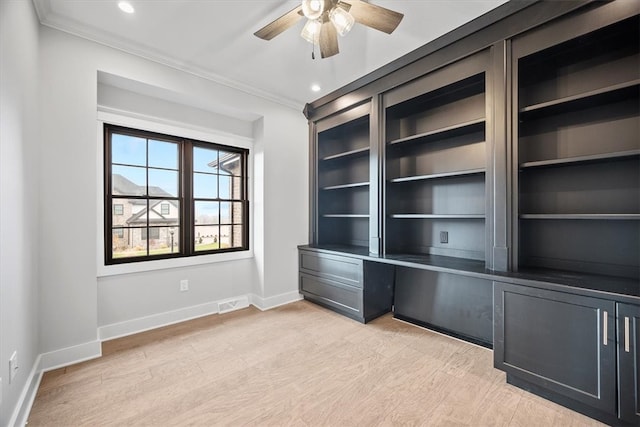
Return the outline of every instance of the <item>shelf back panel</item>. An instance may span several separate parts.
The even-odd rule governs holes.
[[[640,280],[640,221],[634,220],[607,221],[593,220],[520,220],[520,267],[533,267],[630,278]]]
[[[318,244],[325,245],[339,245],[369,247],[369,218],[320,218],[319,220],[319,233]]]
[[[321,191],[318,198],[319,202],[318,210],[320,215],[329,214],[369,214],[369,191],[368,187],[355,187],[336,190],[325,191]]]
[[[520,172],[520,214],[640,214],[640,157],[634,157],[603,162],[528,170]]]
[[[387,243],[386,250],[388,254],[400,253],[405,254],[414,254],[437,255],[485,261],[485,221],[481,219],[396,219],[387,218]],[[448,243],[440,243],[441,232],[447,232]]]
[[[526,121],[520,124],[519,153],[520,163],[527,162],[606,153],[620,151],[626,151],[640,148],[640,101],[637,96],[612,104],[596,105],[586,110],[574,111],[569,111],[552,116],[530,121]]]
[[[520,108],[578,94],[640,78],[640,65],[638,28],[640,28],[640,20],[636,16],[604,28],[526,57],[520,60],[519,69],[519,78],[521,90],[519,104]]]
[[[351,122],[346,123],[334,128],[318,133],[318,158],[322,159],[329,156],[370,146],[369,133],[369,118],[367,116]]]
[[[484,139],[484,132],[477,132],[472,134],[461,136],[448,140],[435,143],[420,144],[419,142],[413,143],[411,147],[390,147],[387,154],[387,175],[388,179],[392,178],[441,173],[465,170],[485,168],[486,164],[486,145]]]
[[[387,214],[393,214],[397,213],[404,214],[418,213],[431,214],[484,214],[486,205],[484,175],[476,175],[451,178],[441,180],[421,181],[392,184],[387,187]]]

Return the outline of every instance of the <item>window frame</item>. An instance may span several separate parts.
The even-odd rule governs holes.
[[[234,252],[250,252],[250,229],[249,216],[250,210],[248,173],[250,150],[245,148],[172,135],[103,122],[103,183],[104,265],[108,266],[180,258],[188,258]],[[118,134],[170,142],[178,144],[178,197],[153,196],[147,195],[139,197],[149,201],[162,199],[168,203],[172,200],[178,200],[179,223],[176,227],[180,230],[176,239],[179,246],[176,253],[123,257],[113,258],[113,217],[116,216],[111,208],[113,199],[130,198],[130,195],[112,195],[112,177],[111,138],[112,134]],[[218,249],[202,250],[195,251],[195,212],[193,188],[193,147],[201,147],[239,154],[241,163],[241,180],[240,197],[237,201],[242,202],[242,246]],[[148,221],[145,230],[151,228]],[[147,163],[146,170],[150,168]]]

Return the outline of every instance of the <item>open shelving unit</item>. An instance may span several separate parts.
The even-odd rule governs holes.
[[[635,16],[551,47],[522,55],[517,62],[517,79],[515,83],[514,114],[518,115],[517,174],[517,255],[516,264],[518,269],[556,270],[640,280],[640,66],[638,31],[640,20]]]
[[[453,257],[477,261],[485,261],[485,232],[486,124],[486,73],[472,66],[469,73],[456,79],[456,72],[450,73],[444,70],[426,76],[424,83],[416,83],[411,90],[401,89],[405,96],[389,93],[385,106],[386,132],[386,181],[385,254],[391,255],[398,254]],[[425,91],[415,91],[421,84]]]
[[[317,225],[317,245],[332,245],[368,247],[369,240],[370,152],[370,120],[368,114],[362,114],[366,110],[362,106],[356,111],[351,113],[355,118],[348,115],[346,119],[338,121],[337,125],[327,125],[326,129],[320,128],[317,134]]]

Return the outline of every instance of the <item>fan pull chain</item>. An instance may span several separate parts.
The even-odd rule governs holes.
[[[312,56],[311,54],[312,60],[315,60],[315,43],[313,43],[312,46]]]

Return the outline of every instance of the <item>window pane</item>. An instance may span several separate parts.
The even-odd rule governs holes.
[[[148,148],[149,152],[149,160],[148,167],[154,167],[178,170],[178,144],[169,142],[153,140],[149,140],[149,144]]]
[[[216,173],[218,170],[218,151],[213,149],[209,149],[200,147],[193,147],[193,170],[196,172],[201,172]]]
[[[170,171],[150,168],[148,171],[149,177],[149,196],[169,196],[178,197],[178,171]]]
[[[232,190],[231,185],[231,177],[223,175],[219,175],[219,198],[222,199],[230,199],[231,197]]]
[[[220,248],[220,235],[219,226],[215,225],[210,225],[208,226],[198,226],[194,227],[195,245],[195,251],[204,251],[215,250]]]
[[[220,249],[224,249],[232,247],[231,246],[232,230],[232,226],[221,225],[220,228]]]
[[[219,157],[220,169],[220,173],[223,173],[237,175],[241,175],[241,155],[238,153],[220,151]]]
[[[195,224],[199,225],[212,224],[219,224],[219,202],[211,202],[197,201],[194,203],[195,207]]]
[[[220,216],[221,218],[220,223],[223,224],[231,224],[231,203],[229,202],[221,202],[220,205]]]
[[[126,195],[139,196],[146,195],[146,168],[114,165],[112,167],[112,195]]]
[[[111,145],[111,151],[112,163],[117,163],[131,165],[146,166],[146,139],[132,136],[117,134],[112,134]]]
[[[112,226],[116,227],[143,226],[147,226],[147,203],[146,199],[138,199],[112,198],[112,204],[114,213],[112,217]],[[116,206],[122,206],[122,215],[115,214],[119,208]]]
[[[232,180],[231,195],[230,199],[240,200],[242,199],[242,195],[243,187],[242,183],[243,179],[240,177],[233,177]]]
[[[232,227],[232,231],[231,246],[235,248],[242,247],[244,246],[244,242],[243,227],[242,225],[235,225]]]
[[[142,231],[146,233],[146,229],[134,228],[124,228],[122,229],[114,229],[112,233],[112,257],[116,258],[132,257],[147,256],[147,244],[146,239],[142,239]]]
[[[179,241],[180,242],[180,227],[169,227],[163,230],[161,228],[161,237],[162,235],[166,236],[166,243],[168,247],[168,253],[180,253]]]
[[[170,204],[168,203],[162,203],[161,205],[160,214],[164,216],[172,214],[171,213]]]
[[[178,200],[150,200],[149,223],[150,226],[178,226],[180,219],[180,208]],[[166,214],[162,214],[162,208],[163,204],[169,212]]]
[[[193,192],[195,198],[209,198],[213,199],[218,197],[217,186],[217,175],[211,175],[207,174],[195,173],[193,185],[194,185]]]
[[[179,252],[179,227],[150,227],[148,231],[149,256],[175,253]],[[172,248],[172,243],[173,245],[173,251]]]
[[[239,224],[243,223],[243,204],[240,202],[234,202],[232,205],[232,222],[235,224]]]

